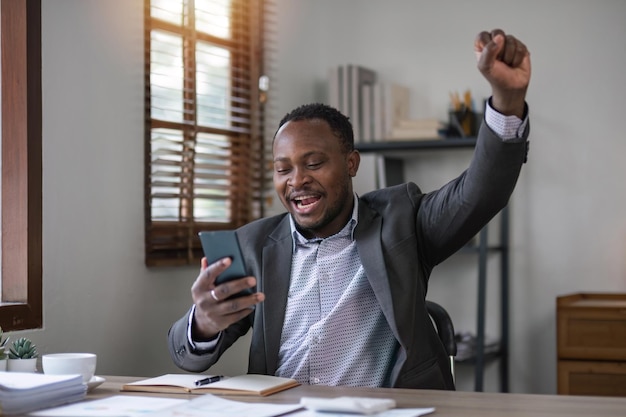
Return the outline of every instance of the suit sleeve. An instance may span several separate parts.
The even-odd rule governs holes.
[[[191,311],[190,309],[186,315],[181,318],[172,325],[168,333],[168,344],[170,355],[173,361],[178,367],[187,371],[196,372],[200,372],[204,371],[214,364],[218,360],[219,356],[217,355],[218,349],[216,349],[212,352],[195,353],[187,337],[188,325],[188,318]]]
[[[469,166],[461,175],[439,189],[427,194],[422,201],[418,214],[418,223],[421,227],[426,249],[425,254],[427,261],[432,267],[440,263],[463,246],[475,235],[502,209],[506,206],[517,182],[523,164],[527,155],[529,125],[526,125],[522,140],[511,142],[504,141],[489,128],[486,123],[482,123],[473,157]]]
[[[188,328],[188,319],[191,309],[186,314],[172,325],[168,333],[168,346],[171,357],[176,366],[184,370],[192,372],[202,372],[207,370],[218,361],[224,351],[234,343],[238,338],[246,333],[250,327],[250,321],[246,319],[241,320],[224,331],[216,344],[215,349],[209,352],[203,351],[198,352],[194,351],[193,347],[189,342],[187,334]]]

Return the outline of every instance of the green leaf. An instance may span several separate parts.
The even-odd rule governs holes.
[[[9,359],[28,359],[37,357],[36,345],[32,344],[30,340],[26,338],[21,338],[13,342],[9,350]]]

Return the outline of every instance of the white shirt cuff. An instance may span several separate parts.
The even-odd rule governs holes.
[[[214,350],[218,343],[221,337],[222,332],[218,333],[214,340],[203,342],[194,341],[192,337],[191,329],[192,329],[193,318],[195,311],[195,303],[192,307],[188,317],[188,321],[187,332],[188,341],[190,345],[194,351],[210,352]]]
[[[490,100],[487,100],[485,112],[485,121],[490,128],[504,141],[512,141],[523,137],[524,132],[528,123],[528,114],[523,120],[514,115],[506,116],[500,113],[491,107]]]

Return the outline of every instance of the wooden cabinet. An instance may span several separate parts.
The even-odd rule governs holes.
[[[558,394],[622,396],[626,396],[626,294],[590,293],[580,293],[557,297],[557,356]]]

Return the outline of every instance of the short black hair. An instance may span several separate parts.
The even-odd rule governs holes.
[[[284,116],[279,125],[274,137],[275,139],[277,131],[285,124],[290,121],[295,121],[317,119],[325,121],[330,127],[333,132],[340,140],[344,151],[348,153],[354,150],[354,135],[352,126],[348,117],[344,115],[338,110],[328,105],[321,103],[312,103],[299,106]]]

